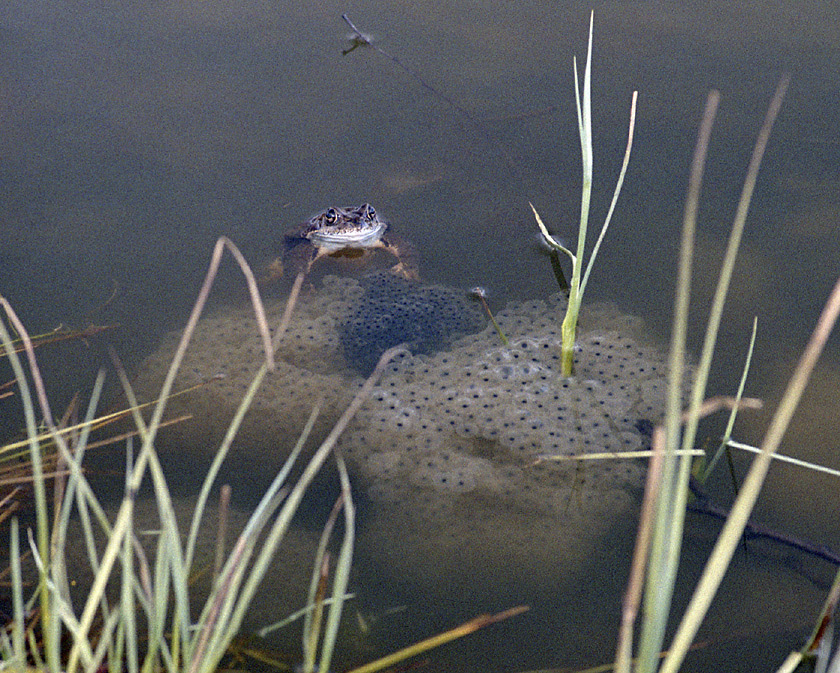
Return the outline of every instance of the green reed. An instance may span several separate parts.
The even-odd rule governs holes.
[[[576,57],[574,63],[576,104],[582,159],[582,184],[580,214],[576,252],[572,253],[551,235],[533,204],[530,205],[544,241],[552,248],[567,255],[572,263],[572,275],[569,285],[568,305],[561,329],[562,341],[562,351],[561,370],[564,377],[573,375],[574,351],[578,318],[585,289],[598,252],[608,229],[623,183],[631,152],[635,122],[637,92],[633,92],[627,145],[620,173],[608,212],[584,271],[584,261],[593,179],[592,109],[591,104],[591,66],[594,11],[590,17],[586,64],[583,77],[582,94]]]

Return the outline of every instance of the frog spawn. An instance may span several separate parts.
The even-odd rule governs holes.
[[[485,321],[480,309],[475,303],[470,301],[464,292],[436,285],[426,285],[399,277],[386,271],[362,277],[360,284],[363,293],[357,302],[341,321],[339,331],[345,359],[363,375],[370,375],[383,351],[404,343],[413,354],[430,354],[444,347],[453,335],[475,332],[483,327]]]
[[[587,311],[582,320],[591,330],[580,333],[573,377],[565,378],[559,372],[563,299],[511,304],[496,317],[511,343],[504,347],[493,329],[459,339],[448,350],[429,356],[403,357],[388,368],[371,400],[362,409],[340,441],[343,453],[355,468],[357,486],[365,489],[375,519],[361,540],[382,573],[397,579],[409,576],[433,586],[438,576],[473,572],[482,577],[523,582],[544,578],[549,567],[578,568],[617,522],[627,518],[638,499],[646,463],[627,459],[558,462],[551,459],[588,453],[623,452],[648,447],[647,427],[663,415],[666,372],[664,353],[639,341],[640,324],[608,307]]]
[[[663,353],[643,343],[638,321],[606,306],[584,312],[573,378],[560,375],[560,325],[564,301],[560,295],[546,301],[511,303],[496,316],[511,343],[504,347],[493,328],[453,340],[442,352],[402,356],[388,367],[374,393],[341,436],[339,446],[348,463],[355,490],[364,492],[370,505],[361,544],[396,577],[420,577],[430,565],[457,573],[470,563],[477,571],[527,575],[559,561],[566,568],[583,562],[594,544],[632,507],[643,478],[644,463],[628,460],[554,462],[551,458],[595,452],[620,452],[644,447],[649,439],[641,428],[660,419],[664,406],[665,362]],[[267,472],[278,467],[299,433],[315,399],[323,397],[323,409],[313,439],[323,438],[363,381],[347,362],[341,336],[367,290],[359,282],[327,277],[321,289],[304,296],[278,353],[278,370],[267,379],[244,423],[236,448],[243,457]],[[198,390],[180,411],[198,411],[191,432],[179,427],[178,449],[216,446],[260,360],[260,346],[248,308],[201,320],[177,385],[189,385],[223,370],[225,378]],[[138,385],[153,394],[174,349],[171,343],[148,361]],[[515,563],[510,560],[510,542],[515,539],[524,546]],[[283,306],[269,307],[275,323]]]
[[[406,357],[390,366],[372,400],[361,410],[343,442],[349,456],[374,454],[375,446],[403,445],[405,454],[438,456],[436,460],[419,458],[401,462],[409,470],[425,470],[441,475],[439,479],[427,478],[428,483],[439,482],[442,488],[459,488],[465,491],[487,482],[486,478],[472,479],[462,460],[453,460],[451,478],[444,479],[439,465],[441,453],[447,446],[455,456],[480,456],[477,469],[486,473],[483,455],[490,452],[495,461],[529,466],[542,459],[596,452],[619,452],[638,449],[648,440],[638,424],[661,416],[664,397],[664,362],[662,354],[610,329],[582,335],[575,362],[575,377],[563,378],[560,372],[560,333],[555,323],[539,324],[548,307],[540,302],[506,309],[497,318],[502,329],[510,332],[527,324],[530,334],[512,338],[509,347],[498,345],[498,337],[490,330],[458,340],[450,350],[427,357]],[[409,474],[399,474],[392,465],[385,476],[371,466],[370,479],[378,481],[387,476],[418,481]],[[534,320],[523,320],[523,312],[534,312]]]

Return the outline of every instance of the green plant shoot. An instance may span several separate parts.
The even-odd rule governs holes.
[[[562,374],[570,377],[573,373],[574,349],[578,316],[585,288],[599,249],[608,228],[623,182],[630,156],[634,129],[637,92],[633,91],[627,147],[612,202],[584,273],[583,264],[592,188],[593,168],[591,103],[591,64],[594,11],[590,16],[590,22],[586,62],[583,81],[583,91],[581,95],[576,58],[574,62],[576,102],[581,145],[583,174],[580,219],[576,254],[571,252],[551,236],[534,206],[530,204],[543,238],[549,246],[569,256],[572,263],[572,276],[569,286],[568,305],[561,329],[562,341]]]

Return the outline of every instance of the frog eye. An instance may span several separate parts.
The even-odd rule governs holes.
[[[363,209],[367,218],[370,219],[374,219],[376,216],[376,212],[373,206],[369,204],[364,204]]]
[[[332,224],[336,222],[338,218],[337,211],[333,208],[328,208],[324,215],[324,218],[327,224]]]

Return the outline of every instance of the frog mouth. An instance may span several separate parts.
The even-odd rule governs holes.
[[[337,251],[346,248],[364,248],[376,246],[385,230],[385,225],[381,224],[363,230],[355,229],[344,231],[315,231],[310,235],[310,239],[314,245],[329,252]]]

